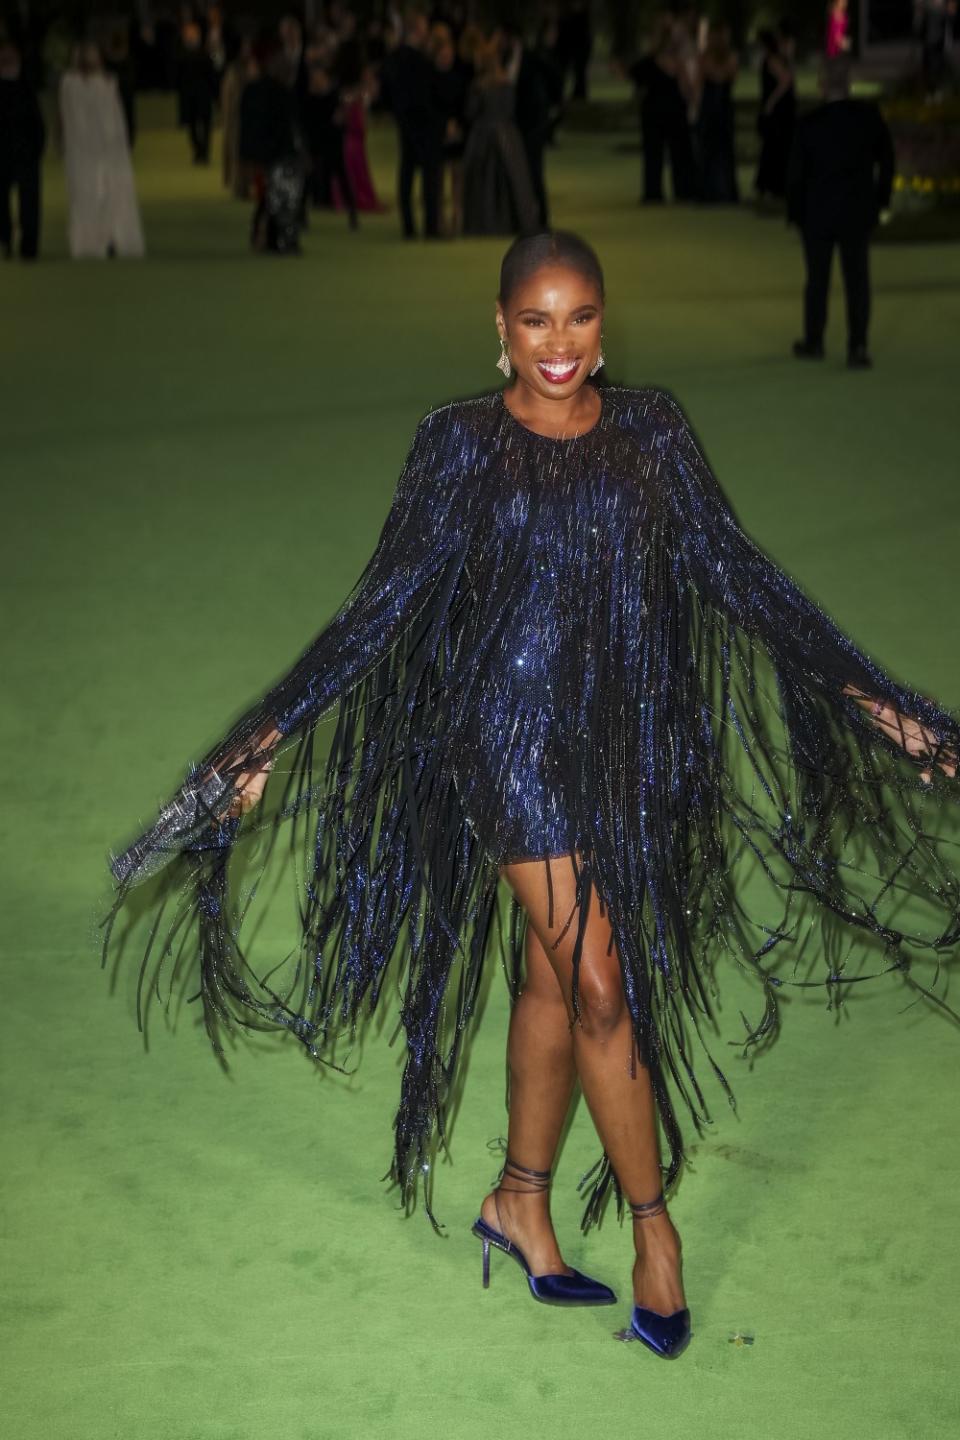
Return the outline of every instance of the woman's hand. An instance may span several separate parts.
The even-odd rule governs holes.
[[[872,698],[847,685],[843,692],[854,697],[868,712],[875,725],[887,734],[910,755],[922,758],[934,755],[938,749],[939,743],[935,734],[914,718],[902,715],[891,705],[881,700]],[[948,748],[942,748],[936,762],[940,769],[951,779],[957,775],[957,755]],[[920,778],[927,783],[932,782],[932,769],[928,768],[920,772]]]
[[[236,792],[232,802],[226,813],[226,818],[238,818],[243,814],[254,808],[261,798],[274,763],[272,757],[256,769],[242,773],[236,781]]]
[[[262,756],[261,762],[253,764],[238,775],[235,782],[233,799],[229,807],[223,814],[222,818],[238,818],[255,807],[262,797],[274,763],[272,752],[282,734],[277,728],[271,728],[268,732],[255,736],[250,743],[250,747],[237,758]]]

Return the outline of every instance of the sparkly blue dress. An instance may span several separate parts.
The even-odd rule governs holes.
[[[399,992],[406,1052],[391,1172],[409,1203],[422,1183],[429,1208],[432,1166],[497,917],[498,868],[512,860],[577,855],[578,898],[592,883],[608,908],[640,1053],[651,1075],[674,1178],[683,1156],[680,1110],[699,1127],[708,1116],[693,1060],[698,1052],[727,1085],[707,1046],[718,959],[727,958],[755,975],[760,1002],[743,1044],[761,1048],[776,1035],[784,986],[819,985],[838,1004],[858,980],[893,971],[901,986],[944,1004],[912,963],[920,951],[947,957],[960,939],[960,886],[949,832],[959,788],[938,763],[960,752],[956,717],[888,676],[742,531],[677,403],[664,390],[604,388],[597,425],[572,440],[542,438],[517,422],[498,393],[438,408],[420,423],[375,551],[346,602],[300,658],[196,765],[152,826],[112,862],[119,915],[139,881],[154,885],[152,939],[142,963],[143,994],[195,956],[207,1029],[221,1056],[221,1026],[286,1029],[319,1061],[377,1005],[386,977]],[[285,878],[296,890],[297,933],[260,959],[247,939],[260,896],[250,870],[274,860],[282,837]],[[854,689],[920,721],[932,735],[932,758],[913,757],[850,692]],[[269,753],[289,757],[270,781],[263,806],[242,820],[224,819],[240,776]],[[523,917],[514,906],[506,949],[514,984],[522,957]],[[604,1159],[597,1168],[586,1219],[595,1218],[614,1177]]]

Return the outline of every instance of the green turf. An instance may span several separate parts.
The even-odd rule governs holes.
[[[738,1114],[712,1089],[715,1128],[697,1147],[675,1202],[696,1339],[676,1366],[610,1338],[628,1314],[629,1241],[613,1220],[583,1241],[574,1184],[598,1148],[581,1106],[559,1168],[555,1210],[569,1259],[619,1286],[620,1310],[566,1312],[535,1306],[506,1259],[484,1295],[469,1223],[495,1168],[485,1143],[503,1131],[504,983],[495,972],[470,1058],[465,1097],[436,1196],[449,1236],[437,1240],[422,1215],[404,1221],[382,1186],[398,1084],[397,1053],[373,1035],[354,1078],[317,1075],[289,1046],[241,1045],[224,1079],[189,1008],[168,1028],[156,1013],[147,1055],[133,1024],[133,975],[122,970],[111,993],[92,948],[107,847],[124,839],[237,708],[286,664],[338,603],[368,555],[415,421],[429,406],[495,382],[492,313],[500,241],[401,246],[394,215],[366,222],[356,237],[335,217],[315,219],[299,263],[248,257],[245,208],[219,194],[216,175],[186,165],[186,142],[156,112],[136,151],[149,257],[144,263],[72,264],[64,258],[62,181],[51,160],[43,263],[0,271],[4,628],[3,1276],[0,1434],[19,1440],[335,1440],[648,1434],[656,1440],[944,1437],[956,1434],[958,1030],[884,981],[861,991],[837,1020],[816,995],[788,1003],[783,1037],[752,1071],[729,1050]],[[557,221],[586,231],[608,266],[607,358],[615,378],[676,388],[749,528],[892,670],[956,706],[956,367],[960,250],[891,248],[876,255],[875,373],[847,374],[838,298],[826,364],[804,370],[787,356],[800,319],[798,242],[777,220],[636,206],[637,161],[607,140],[576,135],[549,157]],[[722,975],[719,1051],[740,1032],[740,982]],[[392,138],[374,138],[379,183],[391,193]]]

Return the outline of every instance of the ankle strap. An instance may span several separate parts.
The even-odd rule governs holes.
[[[497,1188],[512,1193],[525,1193],[545,1191],[550,1187],[551,1170],[541,1171],[520,1165],[507,1154],[501,1173],[501,1182]],[[521,1182],[513,1186],[502,1183],[504,1179]]]
[[[649,1201],[636,1203],[627,1201],[634,1219],[645,1219],[663,1213],[666,1209],[666,1203],[662,1189],[655,1198]]]

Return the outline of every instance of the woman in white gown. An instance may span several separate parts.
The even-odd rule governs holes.
[[[60,81],[59,101],[68,197],[68,234],[71,257],[143,256],[144,241],[135,189],[127,131],[115,79],[104,71],[98,47],[87,44],[76,48],[71,67]]]

